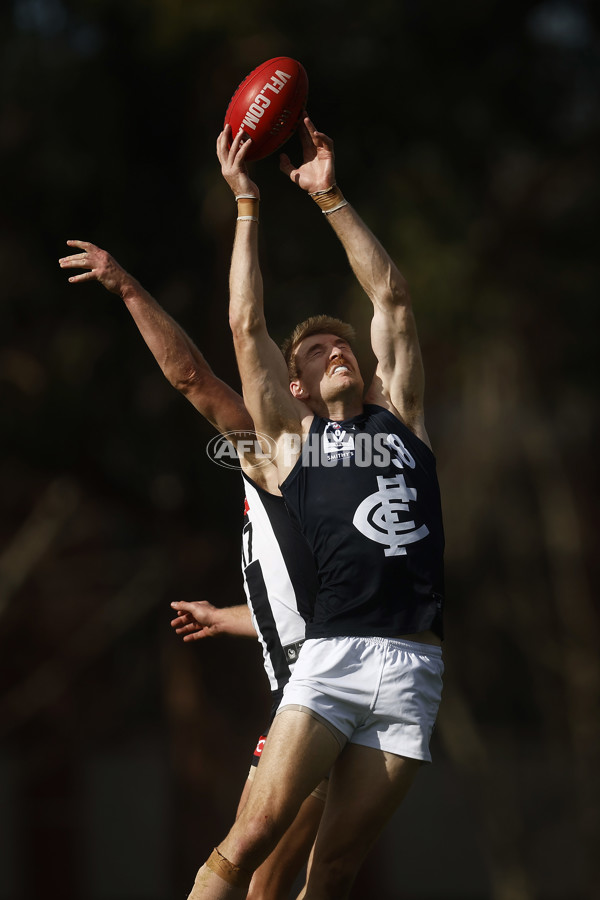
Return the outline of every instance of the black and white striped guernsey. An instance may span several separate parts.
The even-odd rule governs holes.
[[[305,635],[305,623],[303,617],[311,613],[317,588],[316,569],[309,545],[289,515],[282,497],[271,494],[255,484],[242,471],[246,496],[242,548],[242,568],[247,601],[263,652],[263,661],[272,692],[280,692],[287,682]]]

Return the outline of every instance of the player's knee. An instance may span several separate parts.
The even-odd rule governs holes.
[[[282,830],[272,815],[262,813],[252,814],[244,810],[236,823],[234,840],[236,860],[242,861],[246,868],[257,869],[273,849],[281,836]]]

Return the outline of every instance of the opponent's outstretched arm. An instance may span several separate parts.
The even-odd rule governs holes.
[[[368,401],[392,406],[406,424],[427,442],[423,418],[424,371],[408,285],[395,263],[355,210],[344,198],[335,182],[333,140],[317,130],[307,116],[299,129],[305,162],[299,167],[294,167],[287,155],[281,154],[280,169],[302,189],[309,193],[322,209],[344,248],[354,274],[373,304],[374,311],[371,329],[371,343],[378,362],[376,373],[366,397]]]
[[[237,219],[230,273],[230,296],[229,317],[246,406],[252,416],[257,431],[266,433],[276,441],[291,422],[300,422],[299,404],[290,393],[288,372],[281,352],[268,333],[263,309],[263,285],[258,253],[258,214]],[[259,190],[247,173],[245,158],[250,142],[244,142],[242,131],[231,141],[231,129],[227,126],[217,139],[217,152],[223,175],[236,198],[243,197],[257,202],[251,206],[258,213]]]
[[[240,395],[217,377],[200,351],[186,333],[144,288],[109,253],[89,242],[70,239],[67,243],[70,247],[78,248],[81,252],[59,259],[59,265],[65,269],[84,269],[89,270],[69,277],[69,283],[97,281],[109,291],[121,297],[146,343],[169,382],[186,397],[203,416],[220,432],[253,430],[253,423]]]
[[[257,633],[252,622],[251,614],[247,604],[219,608],[206,601],[174,601],[170,605],[178,615],[170,622],[176,633],[183,636],[183,640],[187,642],[225,634],[257,638]]]

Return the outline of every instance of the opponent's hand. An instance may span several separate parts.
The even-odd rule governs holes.
[[[257,186],[249,177],[245,159],[251,145],[251,140],[246,137],[241,129],[232,141],[231,125],[226,125],[217,140],[217,154],[221,167],[222,174],[235,196],[242,194],[248,194],[260,199],[260,192]]]
[[[71,269],[87,269],[88,271],[68,277],[69,283],[75,283],[90,281],[97,281],[105,287],[110,292],[121,295],[124,289],[133,279],[114,259],[110,254],[89,242],[77,240],[67,240],[68,246],[80,248],[82,252],[59,259],[60,268]]]
[[[183,641],[191,641],[214,636],[220,632],[216,622],[218,609],[207,601],[197,601],[193,602],[181,601],[171,602],[171,607],[179,613],[171,622],[171,626],[175,629],[176,633],[183,636]]]
[[[286,153],[280,155],[280,169],[285,174],[302,189],[310,193],[317,191],[326,190],[335,184],[334,156],[333,141],[323,133],[317,131],[310,118],[306,116],[300,125],[298,131],[302,145],[304,161],[300,167],[294,167]]]

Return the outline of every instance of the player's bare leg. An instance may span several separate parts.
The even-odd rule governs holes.
[[[402,757],[354,744],[348,744],[336,762],[331,774],[327,799],[316,842],[307,885],[297,900],[342,900],[347,897],[363,860],[386,824],[402,801],[421,765],[420,761]]]
[[[292,886],[308,859],[323,811],[328,781],[324,781],[303,803],[295,819],[266,860],[254,873],[246,900],[288,900]],[[247,800],[257,768],[253,767],[244,787],[238,807],[238,817]]]
[[[293,884],[307,861],[315,838],[324,807],[324,799],[311,794],[303,803],[295,819],[275,848],[262,865],[254,873],[248,894],[248,900],[288,900]]]
[[[340,751],[340,745],[330,730],[306,712],[284,708],[276,717],[271,729],[246,802],[230,832],[199,872],[188,900],[243,900],[246,896],[252,874],[269,855],[294,819],[302,803],[328,773]]]

